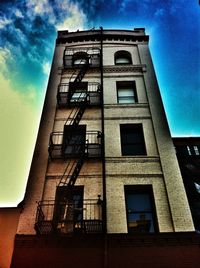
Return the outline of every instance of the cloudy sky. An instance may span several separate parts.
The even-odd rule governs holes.
[[[200,48],[200,7],[197,0],[108,0],[0,0],[0,7],[0,121],[1,125],[0,136],[0,206],[16,206],[23,198],[39,123],[53,52],[57,30],[67,30],[72,31],[88,29],[101,26],[106,29],[110,28],[131,29],[138,27],[146,27],[146,33],[150,35],[150,47],[166,112],[172,136],[200,136]]]

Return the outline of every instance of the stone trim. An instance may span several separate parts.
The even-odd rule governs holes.
[[[146,65],[130,65],[132,66],[128,65],[114,65],[110,66],[104,66],[104,73],[114,73],[131,72],[142,72],[140,73],[146,72]]]
[[[150,174],[142,173],[128,173],[130,174],[124,173],[116,174],[110,173],[108,173],[106,174],[107,178],[113,178],[111,179],[115,178],[117,178],[115,179],[120,178],[121,181],[122,177],[125,179],[132,178],[141,178],[143,179],[150,178],[154,179],[155,178],[163,179],[163,174],[161,173],[154,173]],[[130,185],[138,185],[134,183],[132,184]]]
[[[140,157],[136,156],[138,157],[105,157],[106,164],[107,163],[148,163],[146,162],[150,163],[154,163],[155,162],[160,163],[160,158],[158,156],[154,156],[150,157],[149,156],[145,157]]]
[[[133,116],[131,117],[114,117],[116,118],[112,117],[104,117],[104,120],[128,120],[130,121],[139,119],[140,120],[147,120],[151,119],[151,116]]]
[[[115,109],[124,108],[132,108],[130,109],[135,108],[149,108],[149,104],[147,103],[141,103],[125,104],[121,104],[118,103],[114,104],[104,104],[104,109],[110,109],[117,108]]]
[[[104,66],[103,69],[104,73],[118,73],[137,72],[141,73],[146,72],[146,65],[110,65],[108,66]],[[58,68],[59,71],[62,72],[62,75],[66,74],[70,74],[74,73],[74,69],[75,70],[72,66],[72,68],[64,69],[64,67],[63,66]],[[91,66],[87,71],[87,75],[91,73],[99,73],[99,68],[97,67],[93,67]]]
[[[79,174],[78,178],[101,178],[103,177],[99,174],[93,173],[95,174],[91,174],[83,175]],[[46,177],[47,180],[53,179],[54,180],[59,179],[59,181],[62,175],[63,177],[63,174],[47,174]],[[69,175],[64,175],[67,176]]]

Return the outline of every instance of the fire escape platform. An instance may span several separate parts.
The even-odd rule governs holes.
[[[58,107],[72,107],[81,105],[82,101],[83,103],[86,97],[86,105],[89,106],[97,106],[101,105],[101,85],[98,83],[90,82],[92,83],[82,82],[71,83],[73,82],[69,83],[63,83],[59,84],[57,94],[57,101]]]
[[[83,199],[83,205],[79,206],[73,202],[55,202],[55,200],[48,200],[42,201],[38,203],[36,221],[35,225],[35,229],[38,234],[59,234],[82,233],[88,234],[97,233],[103,233],[102,210],[102,204],[99,199]]]
[[[84,146],[85,148],[85,157],[88,158],[101,158],[102,154],[102,143],[101,138],[102,140],[101,132],[99,131],[86,131],[85,140],[85,145],[81,145],[81,144],[74,142],[76,143],[69,144],[67,145],[67,149],[64,148],[63,142],[63,138],[64,136],[63,132],[52,132],[51,134],[49,146],[49,155],[51,159],[64,159],[72,157],[76,157],[75,158],[80,156],[79,150],[74,150],[80,146]]]

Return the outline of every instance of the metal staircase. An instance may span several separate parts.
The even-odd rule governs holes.
[[[73,109],[65,123],[64,127],[70,125],[68,126],[72,126],[70,133],[65,141],[65,148],[69,145],[75,131],[76,131],[83,114],[86,108],[87,104],[87,94],[85,94],[84,98],[80,96],[81,100],[76,102],[78,106]],[[79,156],[78,161],[74,160],[69,173],[66,177],[65,173],[68,168],[68,164],[63,175],[59,183],[59,186],[64,186],[73,187],[79,174],[85,158],[85,141],[83,141],[83,144],[78,148],[78,152]],[[88,60],[81,68],[79,72],[74,81],[74,83],[80,82],[83,78],[88,68],[89,64]],[[72,97],[75,92],[75,89],[73,93],[73,90],[68,98],[69,103],[72,98]],[[76,151],[76,144],[73,149]],[[72,119],[71,115],[73,115]]]
[[[74,81],[74,83],[78,82],[82,82],[81,81],[83,78],[85,74],[86,73],[89,66],[89,62],[88,61],[85,65],[84,63],[82,67],[81,65],[81,70],[80,68],[79,72]]]
[[[72,87],[72,89],[68,95],[68,101],[69,107],[71,103],[76,106],[72,110],[68,118],[65,123],[63,133],[67,129],[66,134],[63,138],[63,155],[65,155],[66,150],[69,150],[72,158],[74,154],[79,157],[73,160],[69,160],[62,176],[57,187],[56,194],[56,202],[54,216],[54,226],[58,227],[61,220],[57,215],[59,210],[63,212],[58,214],[63,214],[67,221],[73,224],[73,215],[74,211],[73,204],[73,188],[76,182],[76,180],[79,174],[85,159],[85,141],[82,137],[78,139],[76,138],[74,144],[73,141],[74,135],[78,128],[79,123],[82,117],[87,105],[87,94],[83,97],[79,96],[78,100],[73,104],[73,94],[75,93],[76,87]],[[73,82],[74,84],[80,82],[83,78],[88,68],[88,60],[87,63],[83,64],[80,69],[77,76]],[[65,199],[59,196],[59,190],[64,187],[66,195]],[[64,213],[63,210],[67,210],[68,210]],[[65,227],[66,227],[66,222],[64,223]]]
[[[79,105],[78,107],[74,107],[71,112],[68,118],[65,123],[65,125],[70,125],[74,126],[74,127],[78,125],[86,108],[87,104],[87,94],[83,97],[85,98],[81,97],[81,101],[82,100],[80,103],[78,100],[77,104]]]
[[[57,186],[55,200],[45,201],[39,202],[38,207],[35,226],[37,233],[44,234],[56,232],[62,232],[66,233],[76,231],[88,233],[97,233],[102,232],[102,207],[98,200],[96,201],[91,200],[89,203],[85,201],[81,208],[76,206],[73,200],[73,192],[75,183],[83,165],[84,161],[88,154],[88,144],[86,144],[86,127],[84,135],[80,128],[85,125],[79,125],[81,119],[88,104],[89,94],[87,90],[83,92],[78,92],[78,96],[77,98],[76,84],[81,82],[89,67],[89,56],[85,62],[78,65],[80,69],[77,74],[77,69],[71,76],[70,80],[76,75],[75,79],[71,82],[69,82],[74,84],[68,92],[67,101],[69,107],[73,108],[64,125],[62,140],[62,144],[58,143],[57,146],[63,157],[65,159],[69,156],[65,169]],[[52,132],[50,138],[49,153],[51,160],[55,144],[54,144],[53,139],[57,137],[59,143],[61,135],[58,132],[54,137]],[[83,217],[79,220],[75,218],[78,210],[80,216],[80,209]],[[101,135],[99,133],[95,139],[101,139]],[[61,192],[64,192],[64,195],[60,195]]]
[[[81,153],[80,151],[80,156],[78,160],[74,160],[68,161],[64,172],[59,182],[58,187],[63,186],[73,187],[75,183],[80,171],[84,161],[85,156],[85,152],[83,150]]]

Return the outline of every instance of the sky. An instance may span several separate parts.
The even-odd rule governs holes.
[[[150,38],[149,44],[168,121],[172,136],[200,136],[200,31],[200,6],[198,0],[108,0],[0,0],[0,7],[0,139],[0,207],[15,207],[23,199],[35,144],[53,54],[57,30],[67,30],[72,31],[90,29],[94,27],[98,30],[101,25],[104,29],[124,29],[131,30],[137,27],[144,27]]]

